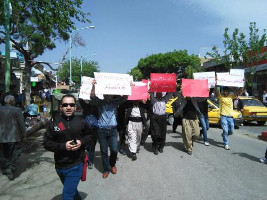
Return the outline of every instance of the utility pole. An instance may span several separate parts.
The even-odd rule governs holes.
[[[10,5],[9,0],[4,0],[4,6],[5,24],[5,91],[8,92],[10,91],[11,74],[10,65]]]

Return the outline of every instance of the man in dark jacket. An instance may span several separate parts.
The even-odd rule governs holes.
[[[62,199],[82,199],[77,189],[82,173],[83,164],[83,160],[85,155],[85,148],[89,143],[90,139],[89,130],[87,123],[83,118],[74,115],[76,108],[75,100],[74,96],[70,95],[66,95],[62,97],[62,102],[60,108],[62,115],[56,117],[54,121],[51,121],[47,130],[44,136],[43,144],[46,150],[54,152],[55,165],[56,171],[61,181],[64,185],[62,195]]]
[[[88,152],[88,168],[91,169],[93,168],[94,163],[95,147],[97,142],[97,138],[98,120],[99,116],[98,114],[98,110],[96,106],[91,104],[90,101],[81,99],[79,99],[79,102],[83,110],[83,116],[86,120],[91,133],[91,138],[90,143],[86,148],[86,149]]]
[[[3,174],[8,176],[9,180],[14,180],[14,173],[16,170],[18,164],[21,151],[20,143],[26,135],[26,129],[24,123],[22,112],[20,108],[15,107],[15,99],[13,95],[8,95],[4,98],[5,106],[0,106],[0,161],[0,165]]]

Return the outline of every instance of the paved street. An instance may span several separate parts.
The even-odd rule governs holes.
[[[183,151],[183,145],[180,133],[170,133],[170,125],[169,128],[164,153],[156,156],[152,153],[151,144],[151,138],[148,138],[146,145],[141,148],[137,161],[132,161],[129,157],[120,155],[117,163],[118,171],[118,175],[110,175],[106,180],[102,179],[102,167],[99,149],[99,144],[96,148],[96,163],[94,169],[88,170],[87,181],[79,183],[79,190],[85,199],[100,200],[138,200],[175,200],[179,199],[188,200],[232,200],[242,200],[246,199],[251,200],[265,200],[267,195],[267,165],[259,162],[259,157],[263,156],[267,146],[267,142],[256,139],[256,135],[267,129],[266,125],[261,127],[250,125],[241,127],[230,137],[230,143],[231,151],[224,150],[221,135],[221,130],[217,127],[212,127],[208,133],[210,140],[210,147],[205,147],[201,139],[194,144],[193,156],[190,156]],[[61,195],[62,186],[58,178],[54,169],[53,158],[53,154],[44,150],[42,146],[42,130],[34,138],[30,138],[24,145],[24,153],[22,157],[19,170],[14,181],[8,181],[7,176],[0,175],[0,199],[7,200],[37,199],[40,200],[56,200],[61,199]],[[181,132],[180,125],[177,130]]]

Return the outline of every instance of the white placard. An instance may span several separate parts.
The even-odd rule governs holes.
[[[92,88],[92,84],[93,78],[84,76],[82,78],[81,84],[82,83],[80,90],[79,97],[80,98],[86,100],[90,100],[90,96]]]
[[[217,85],[223,86],[236,87],[244,87],[244,80],[238,76],[235,76],[228,73],[216,73],[217,77]]]
[[[127,74],[109,73],[102,73],[94,72],[94,75],[96,80],[95,89],[95,93],[97,94],[101,94],[120,95],[131,95],[131,82],[133,82],[133,77]]]
[[[244,75],[245,71],[244,69],[230,69],[230,75],[240,77],[240,79],[244,79]]]
[[[39,81],[38,77],[31,77],[30,80],[31,78],[31,82],[39,82]]]
[[[215,72],[199,72],[197,73],[193,73],[194,79],[199,80],[203,80],[207,79],[208,80],[208,84],[209,88],[214,88],[216,83],[215,76]]]

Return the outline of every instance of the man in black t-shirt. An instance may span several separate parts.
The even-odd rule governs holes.
[[[189,155],[192,155],[193,145],[194,140],[199,136],[199,125],[197,119],[197,117],[200,112],[197,102],[196,98],[190,97],[183,97],[181,94],[178,98],[180,106],[174,114],[175,117],[182,117],[182,130],[183,140],[185,147],[186,150]]]

